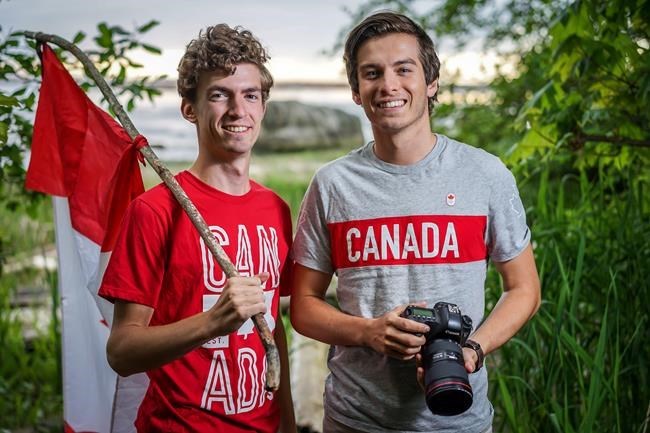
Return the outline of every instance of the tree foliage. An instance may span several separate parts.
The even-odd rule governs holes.
[[[621,169],[631,163],[648,165],[648,153],[634,148],[650,149],[650,110],[650,54],[649,50],[650,26],[647,1],[628,2],[624,1],[599,2],[595,1],[579,1],[571,4],[558,15],[548,32],[549,38],[544,49],[548,62],[543,75],[544,82],[521,109],[518,120],[520,126],[526,125],[527,130],[515,157],[520,158],[553,152],[571,152],[579,164],[587,166],[611,164]]]
[[[31,143],[34,113],[40,81],[41,65],[35,50],[35,41],[26,39],[21,30],[5,34],[0,27],[0,108],[0,208],[7,212],[34,214],[43,195],[24,190],[25,158]],[[103,23],[97,24],[97,35],[91,38],[82,32],[77,32],[71,40],[82,47],[115,92],[125,100],[127,111],[131,111],[139,100],[147,99],[152,101],[160,92],[154,85],[161,77],[142,77],[131,79],[131,74],[142,66],[135,61],[133,56],[137,49],[160,55],[160,48],[140,41],[141,37],[160,23],[153,20],[130,31]],[[59,58],[77,79],[81,87],[87,91],[95,87],[95,83],[88,79],[80,62],[69,53],[53,46]],[[0,236],[0,265],[3,257],[13,254],[5,236]]]

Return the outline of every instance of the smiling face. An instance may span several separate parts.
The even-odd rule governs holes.
[[[222,71],[202,72],[199,79],[196,94],[196,99],[193,103],[183,97],[181,108],[183,116],[189,121],[196,124],[199,144],[199,158],[208,157],[223,161],[232,159],[242,155],[250,155],[253,146],[259,135],[265,108],[262,98],[260,69],[255,65],[244,63],[236,66],[234,73],[226,76]]]
[[[419,46],[415,36],[404,33],[391,33],[386,35],[367,40],[359,49],[357,53],[359,90],[353,93],[353,99],[357,104],[362,105],[366,114],[372,125],[375,135],[384,133],[393,134],[414,128],[421,128],[424,133],[429,132],[428,98],[434,95],[437,89],[437,80],[427,85],[419,53]]]

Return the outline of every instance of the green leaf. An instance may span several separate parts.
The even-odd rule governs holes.
[[[4,48],[4,46],[9,47],[18,47],[19,45],[19,41],[16,39],[8,39],[10,40],[6,40],[3,47],[1,48]]]
[[[84,32],[80,31],[78,32],[77,32],[73,39],[72,43],[74,44],[78,44],[84,40],[86,36],[86,35]]]
[[[160,96],[161,93],[162,92],[154,87],[145,87],[144,90],[150,102],[154,102],[154,97],[156,96]]]
[[[156,20],[152,20],[137,29],[138,33],[145,33],[152,29],[160,24],[160,22]]]
[[[32,111],[36,98],[36,94],[34,93],[30,93],[27,98],[23,99],[22,103],[24,107],[31,111]]]
[[[12,96],[4,95],[4,94],[0,92],[0,106],[11,107],[15,106],[19,106],[20,104],[18,99]]]
[[[539,107],[541,98],[548,92],[551,91],[554,85],[553,81],[548,81],[545,85],[536,92],[535,93],[532,98],[527,101],[522,107],[516,120],[516,122],[521,123],[525,122],[525,117],[527,116],[529,111],[534,107]]]
[[[550,75],[559,75],[559,82],[562,83],[568,78],[577,62],[584,58],[585,54],[582,48],[584,41],[575,35],[572,35],[562,41],[554,54],[554,62],[550,69]]]
[[[499,388],[501,398],[502,398],[507,417],[512,425],[516,425],[517,420],[511,394],[510,393],[507,385],[502,374],[497,374],[497,381]]]
[[[112,30],[103,22],[98,25],[98,29],[101,34],[94,39],[99,46],[103,48],[112,49],[113,46],[112,37],[113,39]]]
[[[144,43],[140,46],[142,46],[142,48],[149,52],[160,55],[161,53],[162,55],[162,51],[160,48],[147,44]]]
[[[108,25],[104,22],[100,22],[97,26],[98,31],[101,33],[110,33]]]
[[[115,25],[116,26],[112,26],[111,29],[112,33],[118,34],[121,35],[130,35],[130,32],[127,31],[123,28],[121,26]]]
[[[4,145],[6,143],[8,134],[9,125],[3,121],[0,121],[0,144]]]
[[[143,68],[144,65],[139,63],[137,63],[131,60],[132,59],[127,59],[127,61],[130,67],[138,69],[139,68]]]
[[[114,79],[114,85],[118,85],[124,83],[126,75],[126,68],[124,65],[120,65],[120,68],[118,76]]]

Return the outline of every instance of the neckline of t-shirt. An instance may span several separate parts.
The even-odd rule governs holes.
[[[368,158],[372,164],[384,171],[396,174],[412,174],[425,169],[443,150],[447,143],[446,136],[435,133],[436,139],[436,144],[430,152],[425,157],[413,164],[403,165],[394,164],[386,162],[377,157],[373,149],[374,145],[374,140],[367,143],[363,151],[364,156]]]
[[[244,203],[250,200],[260,189],[260,185],[251,179],[249,179],[250,187],[249,191],[242,195],[232,195],[215,188],[201,180],[188,170],[185,170],[179,173],[179,177],[189,183],[202,192],[220,200],[232,203]]]

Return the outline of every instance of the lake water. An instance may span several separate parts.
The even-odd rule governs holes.
[[[194,125],[183,119],[180,113],[180,98],[175,89],[164,89],[162,95],[155,99],[155,103],[140,102],[135,110],[129,114],[135,126],[148,140],[151,146],[163,146],[155,149],[155,153],[164,161],[193,161],[197,155],[196,131]],[[365,142],[371,138],[371,130],[370,125],[364,114],[363,109],[352,102],[350,90],[346,87],[308,86],[281,86],[271,90],[271,101],[287,101],[292,100],[314,105],[341,109],[360,118]]]

